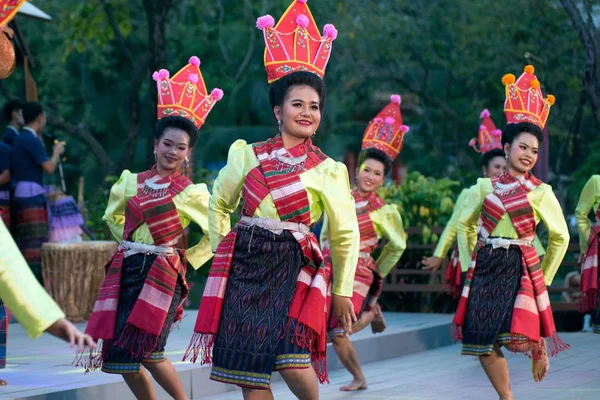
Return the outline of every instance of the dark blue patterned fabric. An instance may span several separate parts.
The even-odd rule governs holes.
[[[6,310],[1,299],[0,300],[0,368],[6,368],[6,346],[7,342],[8,320]]]
[[[211,379],[243,386],[257,388],[268,388],[272,371],[288,368],[305,368],[310,366],[310,354],[291,342],[292,325],[284,332],[288,319],[287,315],[296,286],[298,276],[304,264],[301,248],[290,232],[284,230],[280,236],[255,226],[238,230],[233,259],[218,332],[213,351],[213,368]]]
[[[492,249],[491,244],[479,250],[473,280],[471,284],[463,332],[463,343],[462,354],[475,355],[481,355],[490,354],[495,342],[503,343],[512,339],[509,334],[514,304],[520,285],[520,281],[522,274],[522,255],[518,246],[511,246],[509,250],[502,248]]]

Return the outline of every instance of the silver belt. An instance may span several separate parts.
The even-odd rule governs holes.
[[[518,239],[496,238],[489,238],[485,240],[485,245],[492,245],[493,249],[499,248],[503,248],[508,249],[512,245],[521,246],[525,246],[529,247],[532,246],[532,240],[522,239]]]
[[[123,241],[120,246],[124,250],[124,256],[128,257],[135,254],[144,254],[148,255],[152,254],[161,255],[171,255],[175,253],[175,249],[172,247],[168,247],[152,245],[140,243],[139,242]]]
[[[306,236],[310,234],[311,232],[309,227],[301,223],[284,222],[275,220],[270,218],[259,218],[243,216],[239,222],[241,225],[250,227],[255,226],[268,230],[273,233],[279,235],[285,230],[294,232],[298,232]]]

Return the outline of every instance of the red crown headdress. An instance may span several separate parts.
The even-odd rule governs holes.
[[[396,158],[402,149],[404,134],[409,131],[409,127],[402,124],[402,117],[400,108],[401,98],[399,95],[395,94],[390,97],[390,103],[380,111],[374,119],[369,122],[364,134],[362,144],[362,149],[374,148],[384,152],[392,161]]]
[[[540,87],[540,82],[534,74],[534,67],[528,64],[524,69],[523,73],[515,82],[515,76],[512,74],[503,75],[502,82],[505,86],[506,96],[504,107],[507,123],[511,123],[530,122],[543,129],[549,116],[550,108],[555,102],[555,96],[549,95],[544,99]]]
[[[313,72],[323,79],[326,66],[330,57],[332,46],[332,41],[336,39],[338,33],[335,27],[330,24],[324,25],[322,37],[307,4],[307,0],[293,0],[292,4],[287,9],[275,27],[272,15],[266,15],[257,19],[256,27],[263,31],[266,47],[264,55],[264,61],[267,72],[268,82],[271,83],[288,74],[298,71],[304,71]]]
[[[199,68],[200,62],[199,57],[193,56],[189,59],[189,63],[176,73],[173,77],[169,79],[169,72],[165,68],[153,73],[152,77],[157,82],[158,94],[158,101],[157,114],[158,119],[168,116],[181,116],[186,118],[192,122],[198,129],[203,125],[208,114],[216,102],[220,100],[223,96],[223,91],[217,88],[213,89],[209,95]]]
[[[502,145],[501,141],[502,135],[502,131],[496,128],[488,110],[485,109],[481,112],[480,117],[481,121],[478,134],[478,138],[473,138],[469,141],[469,145],[478,153],[485,153],[493,149],[502,149]]]
[[[14,16],[18,10],[25,2],[25,0],[0,0],[0,29],[11,20]]]

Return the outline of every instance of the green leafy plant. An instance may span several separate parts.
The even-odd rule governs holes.
[[[444,226],[448,221],[454,208],[454,202],[461,184],[457,181],[446,178],[437,179],[425,176],[417,172],[411,172],[401,186],[391,182],[380,189],[379,194],[387,203],[396,204],[402,217],[405,229],[409,227],[422,227],[421,237],[409,236],[409,242],[424,244],[437,243],[438,235],[432,232],[432,227]]]

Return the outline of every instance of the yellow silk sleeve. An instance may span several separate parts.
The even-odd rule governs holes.
[[[2,300],[15,316],[31,338],[35,338],[39,336],[55,322],[59,319],[64,318],[64,314],[54,301],[37,281],[3,222],[0,221],[0,291]]]
[[[246,162],[247,154],[246,149],[247,145],[244,140],[237,140],[230,148],[228,155],[227,164],[220,171],[213,185],[213,192],[209,200],[209,212],[208,216],[209,234],[212,251],[214,252],[224,237],[231,231],[230,214],[235,211],[241,198],[241,192],[246,174],[244,167]]]
[[[551,284],[554,277],[566,253],[569,243],[570,238],[568,228],[560,205],[550,186],[544,184],[544,191],[539,205],[536,211],[545,225],[548,231],[548,243],[545,256],[542,262],[541,267],[544,274],[544,279],[547,286]]]
[[[327,241],[328,239],[327,234],[328,236],[328,228],[329,220],[327,216],[327,213],[323,213],[323,218],[321,231],[319,240],[320,242],[321,247],[323,247]]]
[[[591,222],[588,216],[596,201],[597,197],[596,179],[596,175],[590,178],[585,185],[581,193],[575,210],[575,214],[579,235],[579,242],[582,255],[586,253],[588,246],[589,238],[591,230]]]
[[[477,231],[479,216],[481,212],[484,196],[481,192],[485,180],[490,181],[486,178],[479,178],[477,184],[470,188],[466,196],[465,203],[459,218],[457,230],[457,238],[459,250],[459,256],[462,268],[469,267],[471,260],[473,251],[477,242]]]
[[[125,218],[124,212],[128,200],[136,194],[137,188],[137,176],[128,170],[124,170],[119,178],[111,188],[108,202],[103,219],[108,226],[115,239],[119,242],[123,242],[123,237]]]
[[[353,292],[354,276],[359,254],[359,245],[360,239],[354,199],[351,194],[347,169],[344,164],[337,162],[332,162],[332,166],[324,171],[323,189],[320,195],[328,220],[328,232],[333,269],[333,294],[342,296],[351,297]]]
[[[378,271],[385,277],[393,268],[401,257],[406,247],[406,239],[403,227],[403,221],[396,205],[389,204],[376,211],[379,215],[377,223],[377,227],[383,237],[387,239],[387,243],[384,247],[376,263]]]
[[[208,216],[208,206],[210,195],[206,185],[202,183],[188,186],[180,195],[184,196],[183,201],[183,205],[178,211],[197,224],[202,230],[204,234],[199,243],[189,248],[186,252],[186,258],[193,268],[197,269],[209,260],[213,256],[209,237]]]
[[[445,258],[448,252],[455,243],[457,236],[458,221],[460,217],[462,208],[468,193],[468,189],[463,189],[459,195],[455,204],[453,212],[441,236],[440,237],[433,255],[434,257]]]

